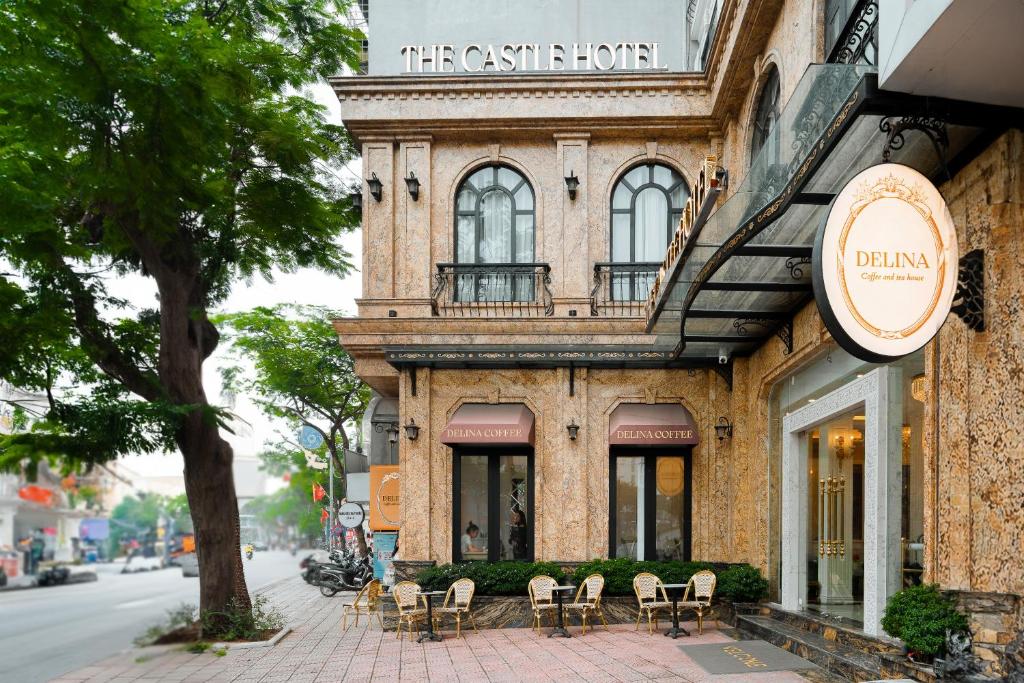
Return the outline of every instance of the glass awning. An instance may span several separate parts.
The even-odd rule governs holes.
[[[663,284],[649,306],[648,331],[656,335],[659,348],[672,348],[679,360],[743,356],[752,352],[773,335],[791,339],[791,316],[813,298],[810,265],[814,237],[835,195],[857,172],[881,162],[888,135],[879,128],[884,119],[926,115],[945,121],[948,146],[942,159],[929,136],[912,130],[890,145],[890,161],[908,165],[941,182],[948,172],[946,166],[986,131],[1020,112],[999,108],[878,91],[874,66],[825,64],[809,66],[742,183],[689,238],[689,252],[664,273]],[[997,118],[987,120],[979,108]]]

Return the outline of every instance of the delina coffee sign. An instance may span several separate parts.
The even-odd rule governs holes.
[[[955,292],[958,268],[958,250],[953,220],[941,195],[931,182],[916,170],[899,164],[885,163],[863,170],[839,192],[818,232],[814,248],[813,279],[815,298],[825,324],[838,343],[855,357],[872,362],[889,362],[920,349],[936,334],[949,313]]]

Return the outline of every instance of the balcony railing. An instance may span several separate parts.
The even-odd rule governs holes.
[[[432,297],[433,315],[448,317],[532,317],[553,316],[554,310],[550,285],[550,265],[543,263],[439,263],[437,269]]]
[[[652,262],[626,263],[601,262],[594,265],[594,284],[591,294],[591,316],[644,316],[645,305],[661,264]]]

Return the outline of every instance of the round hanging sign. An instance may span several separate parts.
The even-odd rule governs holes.
[[[866,169],[851,179],[835,198],[817,234],[813,254],[813,289],[818,308],[830,333],[846,351],[868,362],[889,362],[922,348],[938,331],[950,311],[956,288],[959,256],[955,227],[950,212],[937,188],[917,170],[898,164],[884,163]]]
[[[361,505],[352,502],[348,502],[340,506],[338,512],[338,520],[341,525],[348,528],[354,528],[360,526],[364,519],[364,513]]]
[[[299,430],[298,437],[299,442],[306,450],[317,450],[324,442],[322,434],[316,429],[309,425],[305,425]]]

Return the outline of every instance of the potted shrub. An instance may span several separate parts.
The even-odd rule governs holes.
[[[755,603],[767,598],[769,589],[769,582],[761,573],[759,569],[748,564],[731,566],[717,575],[716,595],[734,603]]]
[[[931,663],[936,656],[945,654],[946,632],[962,633],[968,631],[968,619],[962,614],[957,612],[951,600],[942,595],[936,584],[926,584],[907,588],[894,594],[889,598],[882,621],[882,627],[889,635],[900,639],[906,646],[909,660],[919,663]]]

